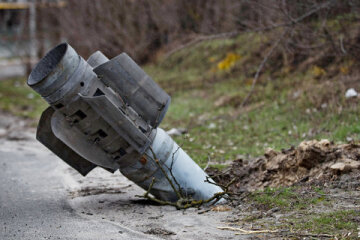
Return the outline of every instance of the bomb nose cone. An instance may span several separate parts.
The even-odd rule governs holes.
[[[68,79],[71,74],[78,66],[80,61],[80,57],[70,45],[66,43],[61,43],[46,54],[35,67],[32,71],[28,79],[27,84],[32,88],[43,96],[47,96],[51,94],[64,84]]]

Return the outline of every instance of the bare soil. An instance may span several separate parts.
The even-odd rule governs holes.
[[[292,147],[279,152],[269,148],[263,156],[253,159],[237,159],[226,169],[222,171],[214,168],[208,168],[207,173],[215,179],[218,183],[225,184],[235,178],[235,184],[230,188],[234,192],[242,192],[247,191],[262,190],[267,187],[277,187],[290,186],[307,183],[326,187],[335,186],[345,189],[358,189],[360,185],[360,144],[353,142],[346,144],[336,144],[327,140],[312,140],[302,142],[296,147]]]

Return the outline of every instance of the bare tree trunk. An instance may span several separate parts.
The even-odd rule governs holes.
[[[36,35],[37,30],[36,13],[37,15],[36,8],[36,0],[34,0],[30,2],[29,13],[29,42],[30,48],[28,54],[29,54],[28,58],[26,62],[26,75],[29,75],[31,71],[32,67],[32,63],[36,60],[37,54],[37,33]]]

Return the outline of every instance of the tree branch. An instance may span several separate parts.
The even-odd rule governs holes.
[[[179,189],[176,189],[175,185],[166,172],[156,155],[152,148],[150,146],[150,150],[153,156],[149,158],[153,159],[162,172],[174,191],[178,198],[177,202],[164,201],[157,198],[149,195],[155,183],[156,179],[153,177],[152,181],[147,191],[142,196],[137,197],[142,197],[157,203],[161,205],[168,205],[176,207],[178,209],[185,209],[193,207],[199,207],[203,205],[208,203],[215,204],[221,199],[229,195],[232,195],[232,193],[228,192],[228,188],[236,181],[234,179],[226,185],[222,187],[224,187],[224,191],[216,193],[211,197],[205,200],[196,200],[188,196],[184,195],[179,186]],[[208,176],[205,181],[211,184],[215,185],[220,186],[214,182],[211,182]],[[171,171],[170,172],[171,176],[176,184],[177,182]]]
[[[283,32],[283,33],[279,38],[273,45],[266,55],[265,56],[258,68],[253,79],[250,91],[240,105],[240,107],[243,107],[247,102],[250,98],[254,90],[256,84],[261,72],[269,58],[273,52],[279,44],[288,31],[288,29]]]
[[[197,44],[204,41],[214,40],[215,39],[230,38],[235,37],[240,34],[246,32],[257,32],[268,31],[276,29],[282,27],[287,27],[295,25],[316,13],[317,12],[323,9],[328,7],[336,1],[334,0],[330,0],[310,10],[306,13],[299,17],[294,19],[293,18],[289,21],[291,22],[286,22],[268,26],[242,31],[237,30],[233,31],[216,34],[199,36],[184,44],[177,47],[170,51],[164,56],[163,61],[164,61],[175,53],[185,48],[187,48]]]

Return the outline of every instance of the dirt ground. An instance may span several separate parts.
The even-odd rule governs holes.
[[[301,142],[298,147],[292,147],[278,152],[270,148],[266,152],[263,156],[253,159],[238,159],[232,162],[231,166],[222,171],[212,168],[207,169],[208,174],[212,176],[218,183],[225,184],[235,178],[235,183],[231,188],[233,192],[261,190],[267,187],[276,187],[291,186],[295,184],[303,184],[305,183],[327,187],[331,186],[346,189],[350,189],[354,190],[360,188],[360,144],[355,142],[344,144],[336,144],[325,139],[319,141],[315,140]]]
[[[142,195],[144,191],[117,172],[113,174],[101,169],[95,169],[86,178],[80,175],[60,160],[57,169],[63,176],[63,187],[67,188],[69,205],[79,216],[96,221],[106,221],[128,227],[132,231],[144,233],[151,239],[291,239],[357,239],[360,222],[360,213],[359,208],[360,196],[359,187],[360,145],[356,143],[335,144],[326,140],[302,142],[299,146],[277,152],[269,148],[264,156],[254,159],[237,159],[226,170],[207,169],[217,182],[224,183],[237,178],[230,190],[236,194],[229,196],[232,200],[224,205],[204,207],[198,209],[178,210],[169,206],[159,206],[136,196]],[[4,143],[16,144],[18,142],[40,148],[34,137],[35,129],[30,127],[31,123],[2,114],[0,120],[0,137]]]

